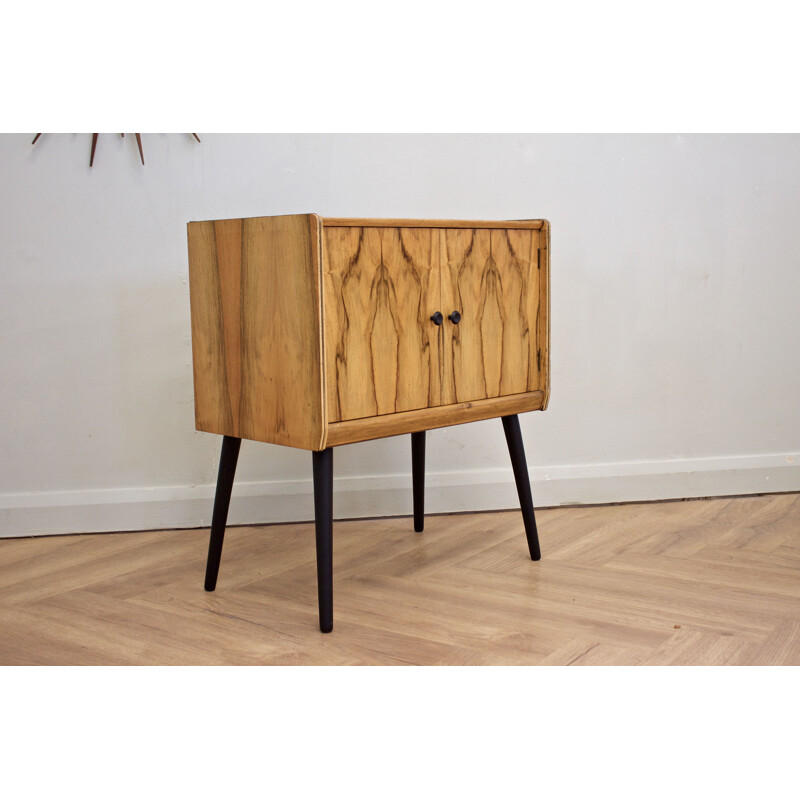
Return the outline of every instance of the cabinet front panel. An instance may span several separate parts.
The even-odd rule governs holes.
[[[440,299],[439,232],[433,229],[381,227],[323,227],[323,288],[326,377],[328,420],[334,422],[395,413],[439,405],[441,401],[439,377],[441,328],[429,321]]]
[[[539,231],[512,229],[450,229],[441,231],[442,303],[445,316],[456,310],[462,315],[458,325],[445,321],[442,372],[442,403],[458,403],[541,390],[541,356],[537,333],[541,325],[540,297],[543,284],[539,267]]]

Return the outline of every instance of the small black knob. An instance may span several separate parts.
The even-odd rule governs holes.
[[[442,324],[443,320],[443,316],[441,312],[437,311],[430,318],[434,323],[434,324],[438,326]]]
[[[457,325],[461,320],[461,315],[458,310],[454,310],[448,317],[453,324]]]

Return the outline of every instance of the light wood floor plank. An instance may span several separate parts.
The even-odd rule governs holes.
[[[640,664],[649,653],[642,649],[616,646],[607,644],[589,639],[574,639],[567,646],[550,654],[538,664],[542,666],[635,666]]]
[[[734,635],[729,636],[712,634],[682,628],[661,647],[652,653],[642,664],[647,665],[656,665],[705,666],[741,665],[752,663],[757,644],[751,640],[738,637]]]
[[[81,535],[0,540],[0,664],[90,664],[407,665],[800,665],[800,494],[539,510],[537,514],[544,560],[530,562],[519,511],[429,516],[424,534],[415,534],[409,517],[334,523],[334,632],[326,636],[318,631],[314,530],[311,524],[234,527],[227,532],[217,591],[209,594],[202,588],[208,530]]]
[[[751,660],[751,664],[764,666],[773,665],[795,665],[800,664],[800,621],[794,620],[780,620],[775,626],[774,630],[761,644]]]

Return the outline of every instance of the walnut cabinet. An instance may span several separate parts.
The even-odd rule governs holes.
[[[473,221],[325,218],[308,214],[189,222],[188,239],[196,429],[224,436],[205,586],[215,588],[239,442],[244,438],[313,451],[321,629],[332,628],[331,549],[332,447],[398,434],[411,434],[415,529],[422,530],[425,430],[495,417],[502,418],[517,482],[531,557],[538,560],[539,546],[517,414],[546,408],[549,396],[549,225],[545,220]]]

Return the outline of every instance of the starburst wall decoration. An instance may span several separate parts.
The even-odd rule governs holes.
[[[89,166],[92,167],[93,165],[99,134],[97,133],[92,133],[92,138],[90,158]],[[141,133],[134,133],[140,156],[142,165],[145,164],[141,137]],[[32,142],[34,146],[43,133],[37,133]],[[201,141],[196,133],[191,133],[190,135],[196,139],[198,143]],[[120,132],[120,137],[124,138],[125,134]]]

